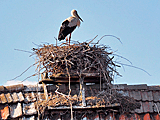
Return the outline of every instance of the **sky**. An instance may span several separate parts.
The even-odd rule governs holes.
[[[160,67],[160,1],[158,0],[150,1],[152,0],[113,0],[81,0],[77,1],[73,0],[62,0],[64,1],[56,0],[0,0],[0,73],[1,76],[0,81],[0,85],[10,85],[10,83],[18,84],[27,77],[35,73],[36,66],[31,67],[28,71],[13,81],[9,81],[19,75],[35,62],[35,56],[30,57],[31,53],[19,51],[14,49],[23,50],[33,52],[31,48],[37,48],[37,45],[46,44],[55,44],[55,38],[57,38],[60,26],[63,20],[71,16],[71,10],[76,9],[81,17],[84,21],[79,28],[74,31],[72,35],[72,40],[83,42],[92,39],[97,35],[99,36],[92,42],[97,42],[103,35],[113,35],[119,37],[123,44],[122,44],[116,39],[112,37],[104,37],[99,43],[109,46],[118,54],[128,59],[132,64],[129,62],[120,58],[116,58],[116,61],[126,64],[138,67],[148,72],[150,75],[143,71],[132,67],[125,66],[116,69],[123,77],[115,77],[114,82],[116,84],[128,84],[132,85],[137,84],[160,85],[160,79],[159,77]],[[38,81],[38,76],[29,78],[25,82],[31,84]]]

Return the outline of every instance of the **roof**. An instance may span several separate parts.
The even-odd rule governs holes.
[[[37,109],[36,111],[37,105],[37,100],[38,102],[45,101],[46,94],[44,93],[43,86],[41,85],[29,85],[18,84],[20,85],[6,86],[0,86],[0,109],[1,117],[2,119],[13,118],[20,118],[24,119],[33,120],[37,117]],[[132,97],[141,104],[141,105],[140,109],[136,109],[136,110],[131,112],[129,117],[127,114],[123,114],[114,113],[114,107],[118,107],[119,105],[114,104],[106,107],[110,108],[105,111],[113,111],[106,114],[102,113],[103,107],[103,105],[100,109],[98,113],[92,114],[92,119],[94,116],[94,118],[98,117],[100,118],[105,116],[105,118],[109,117],[109,116],[114,118],[117,119],[128,118],[126,117],[132,118],[136,117],[139,118],[143,118],[147,117],[159,119],[159,115],[158,115],[160,108],[160,86],[148,86],[145,84],[137,85],[118,84],[114,85],[113,84],[113,89],[116,89],[120,94],[121,92],[124,96],[128,96]],[[99,86],[100,85],[96,84],[94,85],[90,85],[85,88],[86,92],[86,96],[91,93],[94,92],[99,91]],[[59,114],[52,113],[53,111],[51,110],[56,109],[58,109],[58,107],[50,107],[50,112],[46,114],[52,114],[53,117],[58,119],[60,117],[67,117],[64,115],[62,116],[62,113],[59,112]],[[47,87],[48,95],[52,94],[56,89],[56,85],[48,85]],[[62,84],[60,89],[58,90],[63,93],[67,92],[67,87],[69,87],[65,84]],[[76,85],[71,85],[72,92],[73,94],[77,93],[77,89],[80,88]],[[83,117],[89,118],[87,117],[91,117],[89,113],[83,115]],[[63,109],[69,109],[71,108],[63,107]],[[59,110],[62,110],[62,107],[59,107]],[[39,97],[38,101],[36,96],[40,96]],[[73,105],[73,110],[74,110],[74,106]],[[75,107],[76,108],[78,109],[78,107]]]
[[[159,112],[156,110],[160,110],[160,86],[148,86],[145,84],[137,85],[133,85],[122,84],[118,85],[114,85],[114,89],[116,89],[121,93],[128,96],[132,97],[136,100],[140,102],[141,106],[141,108],[140,109],[136,109],[135,112],[138,113],[148,113]]]

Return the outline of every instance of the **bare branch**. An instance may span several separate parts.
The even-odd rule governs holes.
[[[120,43],[123,44],[120,39],[120,38],[117,37],[113,35],[105,35],[101,37],[100,40],[98,40],[98,42],[95,44],[99,44],[99,41],[102,39],[107,36],[110,36],[116,38],[118,40],[119,40]]]

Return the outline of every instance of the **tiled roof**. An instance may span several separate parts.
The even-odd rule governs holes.
[[[28,85],[18,84],[20,85],[6,86],[0,86],[0,115],[1,119],[14,118],[16,118],[24,120],[33,120],[37,118],[37,111],[36,109],[37,101],[41,101],[45,101],[45,97],[43,88],[42,84],[37,87],[37,85]],[[143,118],[148,117],[152,120],[154,118],[158,120],[159,119],[159,115],[158,114],[160,110],[160,86],[147,86],[146,84],[140,85],[115,84],[117,85],[113,85],[113,89],[115,89],[120,93],[121,93],[125,96],[129,96],[134,98],[136,101],[140,102],[141,106],[140,109],[135,109],[137,110],[130,112],[132,113],[124,114],[119,114],[116,110],[115,114],[113,109],[114,105],[109,107],[110,108],[106,110],[108,111],[112,111],[105,114],[101,112],[101,108],[98,113],[92,114],[92,116],[88,113],[82,116],[89,119],[98,117],[99,118],[107,118],[111,117],[115,119],[132,118],[138,118],[142,119]],[[95,84],[95,85],[86,86],[89,88],[87,89],[86,87],[86,95],[95,92],[99,91],[99,85]],[[62,117],[62,113],[55,113],[55,111],[52,111],[52,109],[57,108],[53,106],[51,110],[51,112],[47,114],[53,114],[51,115],[55,117],[53,118],[62,118],[66,117],[64,114]],[[48,85],[47,88],[48,94],[52,94],[56,89],[57,88],[53,85]],[[78,93],[79,86],[77,85],[71,85],[71,87],[73,94]],[[67,85],[62,84],[60,89],[59,90],[60,92],[65,93],[67,88]],[[36,96],[40,96],[38,97],[39,99],[37,100]]]
[[[146,113],[150,112],[148,113],[159,112],[156,110],[160,110],[160,86],[147,86],[146,84],[140,85],[133,85],[121,84],[119,85],[114,85],[114,89],[117,89],[119,92],[124,94],[125,95],[132,97],[136,100],[140,102],[141,103],[141,107],[140,109],[136,109],[135,112],[138,113]]]

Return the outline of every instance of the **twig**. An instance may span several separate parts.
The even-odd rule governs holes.
[[[63,97],[69,99],[67,100],[71,99],[70,96],[66,95],[62,93],[58,92],[59,88],[60,87],[56,85],[57,88],[55,92],[56,93],[63,96]]]
[[[65,57],[65,62],[67,73],[69,77],[69,94],[68,94],[70,98],[71,89],[70,86],[70,74],[68,70],[68,67],[66,58]],[[72,102],[69,100],[71,111],[71,120],[73,120],[73,115],[72,106]],[[67,53],[66,56],[67,58]]]
[[[56,48],[57,46],[57,39],[58,38],[54,37],[56,41]]]
[[[120,39],[120,38],[117,37],[113,35],[105,35],[101,37],[100,40],[97,40],[99,41],[95,44],[99,44],[99,42],[101,39],[107,36],[110,36],[115,38],[118,39],[121,44],[123,44]]]
[[[116,63],[126,66],[135,68],[141,70],[146,73],[150,76],[152,75],[150,74],[145,70],[141,68],[135,66],[122,63],[118,62],[116,62]]]
[[[34,76],[38,75],[38,73],[36,73],[34,74],[29,76],[22,80],[21,82],[23,82],[28,79]]]
[[[32,41],[33,44],[39,47],[42,47],[42,45],[39,45],[33,42]]]
[[[33,66],[37,64],[39,62],[37,62],[35,63],[30,66],[23,72],[21,74],[10,80],[7,81],[9,81],[14,80],[21,76],[26,72]]]
[[[13,49],[15,50],[24,52],[31,53],[32,53],[32,52],[24,50],[17,49]]]
[[[126,60],[132,65],[132,62],[126,58],[122,56],[116,54],[112,54],[113,56],[117,56]]]
[[[97,35],[86,45],[88,45],[99,35]]]

